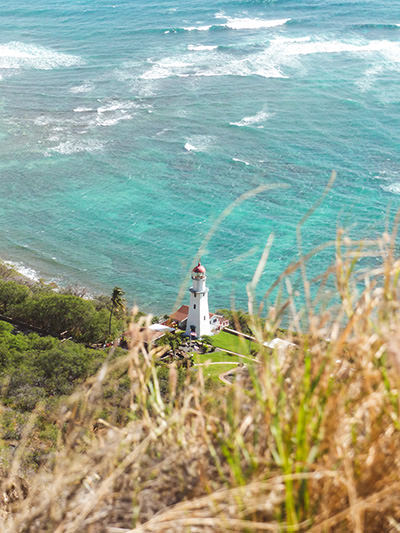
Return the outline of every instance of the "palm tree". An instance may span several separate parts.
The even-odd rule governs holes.
[[[124,292],[120,287],[114,287],[111,298],[111,307],[109,321],[109,335],[111,335],[111,325],[112,317],[114,310],[119,310],[124,311],[125,309],[125,300],[123,297],[125,293]]]

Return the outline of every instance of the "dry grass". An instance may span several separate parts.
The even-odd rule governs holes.
[[[170,367],[169,394],[161,395],[156,370],[157,348],[146,349],[140,330],[148,318],[131,325],[132,346],[127,356],[108,363],[71,398],[59,417],[59,443],[44,466],[27,477],[20,464],[35,420],[29,425],[9,467],[4,467],[0,529],[3,533],[41,532],[69,533],[232,532],[290,531],[378,533],[400,530],[400,422],[399,385],[400,355],[400,262],[394,254],[395,235],[384,235],[378,242],[356,243],[338,233],[335,264],[319,280],[322,292],[329,277],[336,279],[337,301],[330,309],[314,311],[321,292],[313,293],[307,279],[306,260],[297,262],[279,280],[288,297],[281,294],[265,320],[255,317],[253,327],[260,343],[270,339],[281,325],[284,311],[290,311],[290,329],[298,347],[290,352],[258,353],[259,364],[252,367],[248,376],[234,385],[207,390],[201,371],[189,377],[184,387],[177,390],[177,369]],[[103,391],[111,375],[128,373],[131,385],[126,400],[130,421],[119,427],[97,418],[104,401]],[[289,276],[299,267],[307,293],[307,306],[297,311]],[[381,264],[373,270],[362,268],[366,257],[381,257]]]

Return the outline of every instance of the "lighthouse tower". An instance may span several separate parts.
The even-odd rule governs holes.
[[[199,261],[198,265],[193,269],[191,277],[193,281],[192,287],[189,289],[190,293],[190,300],[189,311],[187,320],[186,333],[190,335],[200,337],[204,335],[211,335],[210,319],[209,315],[208,296],[208,289],[206,286],[206,269]]]

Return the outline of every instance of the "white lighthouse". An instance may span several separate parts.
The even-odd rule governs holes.
[[[200,337],[204,335],[211,335],[210,317],[209,313],[208,298],[208,289],[206,286],[206,269],[199,261],[198,265],[193,269],[191,277],[193,281],[192,287],[189,289],[190,293],[190,302],[188,316],[186,326],[186,333],[192,336]]]

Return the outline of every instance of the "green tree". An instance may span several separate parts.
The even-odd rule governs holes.
[[[165,335],[158,340],[158,344],[163,346],[166,345],[170,347],[173,352],[174,357],[176,355],[176,351],[179,347],[181,343],[181,338],[179,334],[170,333],[166,333]]]
[[[121,288],[116,286],[113,290],[111,298],[111,307],[109,319],[109,335],[111,335],[111,324],[112,318],[114,311],[125,311],[125,305],[124,292]]]
[[[30,292],[26,286],[19,284],[13,281],[0,281],[0,313],[7,314],[11,305],[16,305],[24,303],[28,297]]]
[[[250,316],[246,313],[240,310],[234,311],[227,309],[219,309],[216,314],[221,314],[229,320],[229,327],[233,329],[238,330],[245,334],[253,335],[253,333],[249,326]]]

